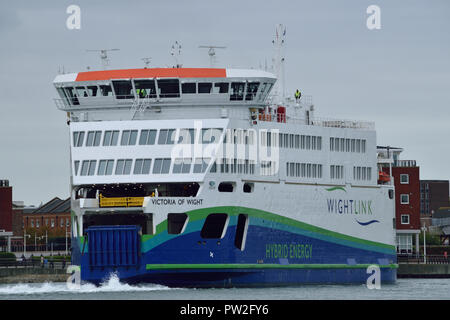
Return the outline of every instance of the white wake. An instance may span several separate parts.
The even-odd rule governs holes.
[[[28,295],[43,294],[66,293],[89,293],[112,292],[137,292],[150,291],[173,290],[170,288],[165,286],[153,284],[139,285],[131,285],[120,282],[120,280],[116,274],[111,274],[109,278],[103,282],[99,287],[88,283],[77,286],[69,286],[65,283],[59,282],[49,282],[38,284],[24,284],[20,283],[11,285],[0,285],[0,300],[2,295]]]

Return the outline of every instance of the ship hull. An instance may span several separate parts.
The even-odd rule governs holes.
[[[94,244],[94,239],[87,241],[83,238],[73,249],[80,251],[81,279],[99,285],[115,273],[124,283],[151,283],[174,287],[242,287],[287,286],[306,284],[364,284],[374,271],[368,271],[369,266],[379,266],[381,283],[394,283],[396,279],[396,261],[395,246],[361,239],[310,225],[277,214],[241,207],[226,207],[229,217],[224,237],[217,239],[203,239],[200,233],[207,215],[212,212],[225,212],[224,207],[216,208],[196,210],[189,213],[189,222],[183,233],[178,235],[168,234],[166,221],[158,226],[156,234],[149,236],[138,236],[137,252],[131,264],[123,265],[120,248],[113,244],[115,240],[108,240],[112,250],[106,250],[109,244]],[[249,221],[246,233],[245,247],[237,248],[236,237],[238,233],[238,216],[240,212],[247,212]],[[95,246],[103,246],[99,252]]]

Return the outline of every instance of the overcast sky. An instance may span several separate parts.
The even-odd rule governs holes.
[[[11,1],[0,0],[0,179],[9,179],[13,189],[13,198],[29,205],[38,205],[56,196],[63,198],[69,197],[69,137],[65,114],[57,109],[52,101],[58,96],[52,82],[60,67],[72,72],[100,69],[100,60],[96,53],[87,53],[85,49],[120,48],[110,54],[111,68],[132,68],[145,66],[140,58],[152,57],[151,66],[173,66],[170,48],[176,40],[182,44],[182,64],[187,67],[202,67],[210,65],[206,49],[198,49],[199,45],[218,45],[228,47],[217,51],[217,66],[255,68],[270,62],[273,53],[272,42],[276,25],[282,22],[286,27],[286,92],[293,93],[297,87],[305,94],[313,95],[317,116],[372,121],[376,123],[378,144],[405,148],[401,159],[416,159],[420,167],[420,179],[450,179],[450,1],[373,0],[335,1],[238,1],[232,0],[164,1]],[[81,30],[70,30],[66,27],[67,7],[76,3],[81,9]],[[374,4],[381,8],[381,30],[369,30],[366,25],[367,7]]]

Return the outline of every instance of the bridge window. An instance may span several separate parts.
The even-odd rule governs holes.
[[[176,130],[174,129],[161,129],[159,135],[158,144],[174,144],[175,140]]]
[[[186,174],[190,173],[190,171],[192,159],[188,158],[190,159],[176,159],[174,162],[173,168],[173,172],[174,174],[178,174],[183,173],[181,174]]]
[[[93,97],[97,96],[98,88],[97,86],[87,86],[87,90],[89,94],[89,96]]]
[[[134,80],[134,83],[136,91],[140,98],[155,98],[157,97],[156,92],[156,88],[154,80]]]
[[[151,159],[136,159],[135,163],[134,172],[132,173],[137,174],[149,174],[150,170],[151,163]]]
[[[76,87],[76,89],[78,97],[88,97],[88,95],[85,87],[83,86],[78,86],[80,87]]]
[[[226,232],[226,228],[229,219],[227,214],[221,213],[215,213],[207,216],[207,217],[201,231],[201,237],[208,239],[220,239],[224,237]]]
[[[110,85],[101,85],[99,86],[100,90],[102,96],[112,96],[112,89]]]
[[[212,85],[212,83],[198,83],[198,92],[199,94],[208,93],[208,94],[211,93]]]
[[[131,81],[132,80],[119,80],[117,81],[112,81],[113,86],[114,88],[116,99],[133,99],[134,97]]]
[[[83,131],[79,132],[74,132],[73,135],[73,146],[76,147],[81,147],[83,145],[85,132]]]
[[[153,168],[153,174],[165,174],[169,173],[171,163],[171,159],[169,158],[163,158],[165,159],[160,158],[155,160]]]
[[[137,130],[125,130],[122,132],[121,145],[134,145],[136,144],[137,136]]]
[[[119,131],[118,130],[114,130],[114,131],[109,130],[105,132],[103,143],[103,146],[116,146],[118,142]]]
[[[195,82],[193,83],[182,83],[182,93],[185,94],[195,94],[196,92],[196,84]]]
[[[180,234],[183,232],[188,221],[188,217],[187,214],[183,213],[170,213],[169,212],[167,222],[168,220],[168,234]]]
[[[157,130],[142,130],[141,133],[139,143],[139,145],[151,145],[155,144],[155,142]]]
[[[249,82],[247,85],[247,92],[245,101],[255,100],[254,99],[258,90],[258,88],[260,83],[258,82]]]
[[[163,79],[158,81],[159,97],[162,98],[176,98],[180,97],[179,79]]]
[[[231,89],[230,100],[233,101],[243,100],[244,94],[245,83],[243,82],[232,82],[231,85]]]
[[[215,83],[214,86],[214,93],[228,93],[229,89],[229,83],[223,82],[221,83]]]
[[[74,88],[72,87],[66,87],[65,90],[66,94],[69,98],[73,105],[79,105],[79,101],[78,100],[77,95]]]

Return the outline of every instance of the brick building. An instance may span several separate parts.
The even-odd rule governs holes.
[[[63,200],[56,197],[30,213],[23,213],[22,219],[24,228],[26,229],[27,234],[37,234],[37,236],[41,236],[48,235],[48,237],[66,237],[66,232],[70,232],[71,228],[70,217],[71,219],[70,206],[70,198]]]
[[[383,165],[382,169],[385,173],[392,174],[395,190],[395,209],[396,217],[395,221],[396,231],[396,244],[398,253],[407,254],[413,253],[413,243],[415,243],[416,253],[419,253],[419,235],[421,231],[420,212],[420,170],[415,160],[400,160],[400,154],[403,150],[402,148],[384,147],[378,146],[378,153],[385,153],[384,157],[391,160],[389,165]]]
[[[12,209],[12,188],[9,184],[9,180],[0,180],[0,229],[8,232],[12,232],[12,218],[13,214]]]
[[[450,207],[449,198],[449,180],[420,180],[420,189],[421,193],[420,204],[420,209],[422,224],[425,224],[426,226],[430,226],[433,213],[437,212],[441,207]]]

